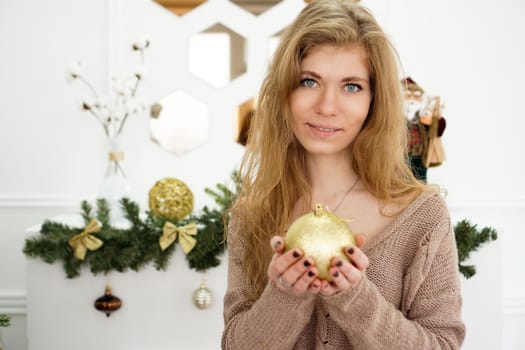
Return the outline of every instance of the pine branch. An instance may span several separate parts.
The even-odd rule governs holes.
[[[84,200],[81,203],[81,215],[84,221],[85,225],[87,225],[92,218],[93,216],[92,211],[93,207],[90,205],[88,201]]]
[[[467,279],[475,275],[476,271],[475,266],[471,265],[464,265],[463,262],[469,259],[471,253],[476,251],[483,245],[492,241],[497,240],[497,231],[493,228],[489,227],[485,227],[478,231],[477,229],[477,225],[470,223],[466,218],[456,224],[454,227],[455,237],[458,251],[459,269],[460,271]]]
[[[476,270],[475,266],[471,265],[461,265],[460,263],[459,267],[459,271],[463,274],[464,277],[468,279],[472,277],[472,276],[476,274]]]
[[[10,318],[9,316],[4,314],[0,314],[0,327],[9,327],[11,325],[10,322]]]
[[[109,228],[110,226],[110,211],[109,206],[106,199],[102,198],[98,199],[97,200],[97,218],[104,228]]]
[[[140,218],[140,211],[139,207],[137,203],[133,202],[128,198],[123,198],[119,201],[121,205],[124,210],[124,215],[132,224],[134,228],[138,229],[142,227],[143,226],[142,222]]]
[[[231,179],[235,185],[235,189],[233,191],[225,185],[220,183],[216,184],[216,190],[205,188],[205,193],[211,196],[219,207],[222,212],[226,212],[229,208],[230,209],[236,198],[239,190],[238,174],[235,170],[231,175]]]
[[[204,207],[201,215],[195,218],[200,228],[196,237],[198,242],[196,246],[186,257],[190,267],[202,272],[212,267],[217,267],[220,263],[219,257],[224,251],[226,246],[224,236],[224,217],[223,212],[216,210],[210,210],[206,207]]]

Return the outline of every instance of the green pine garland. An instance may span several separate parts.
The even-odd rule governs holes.
[[[96,214],[87,200],[81,203],[81,215],[86,225],[92,218],[96,218],[103,228],[95,235],[105,243],[101,248],[93,252],[88,252],[84,261],[74,257],[72,248],[67,244],[70,238],[83,231],[83,228],[76,228],[57,222],[45,221],[39,235],[27,239],[23,251],[26,256],[40,258],[44,261],[51,264],[57,261],[62,261],[67,277],[72,278],[79,276],[82,266],[88,266],[93,274],[104,272],[115,271],[123,272],[129,269],[138,271],[152,262],[157,270],[165,270],[170,258],[176,249],[177,241],[164,251],[159,248],[159,238],[162,234],[162,229],[167,219],[156,217],[148,210],[145,220],[141,218],[138,204],[128,199],[122,199],[121,204],[132,227],[126,230],[111,227],[109,219],[109,208],[105,200],[99,198],[96,203]],[[217,190],[206,188],[204,192],[213,197],[218,207],[211,209],[206,206],[197,214],[192,214],[182,220],[173,223],[179,226],[192,222],[197,223],[198,231],[196,236],[197,244],[186,256],[190,268],[202,272],[220,264],[219,258],[226,248],[224,232],[229,210],[237,195],[237,191],[232,191],[222,184],[216,184]],[[477,251],[479,247],[497,239],[497,231],[490,227],[485,227],[478,231],[477,226],[464,219],[454,226],[455,237],[458,251],[459,270],[467,279],[476,274],[475,266],[464,264],[472,252]],[[233,172],[232,178],[237,184],[237,173]]]
[[[0,314],[0,327],[9,327],[10,325],[10,318],[9,316],[4,314]]]
[[[489,227],[485,227],[478,231],[477,229],[477,225],[471,223],[465,219],[455,224],[454,229],[458,253],[459,267],[460,271],[467,279],[475,275],[476,271],[475,266],[462,264],[463,262],[469,258],[471,252],[477,251],[480,246],[489,242],[497,239],[497,231],[493,228]]]
[[[144,219],[140,217],[140,210],[138,204],[124,197],[120,202],[127,218],[131,224],[130,229],[117,229],[110,225],[109,216],[110,210],[105,199],[98,199],[96,203],[96,213],[86,200],[81,203],[81,214],[86,226],[91,219],[96,218],[101,226],[101,230],[94,235],[104,242],[102,247],[95,251],[88,251],[84,260],[78,260],[68,242],[73,236],[82,232],[84,228],[72,227],[61,223],[50,221],[44,222],[38,235],[27,239],[23,251],[26,256],[39,258],[50,264],[61,261],[67,277],[72,278],[79,276],[83,266],[88,266],[92,274],[105,273],[115,271],[123,272],[129,269],[138,271],[152,262],[157,270],[165,270],[171,257],[177,246],[178,240],[163,251],[159,245],[159,239],[162,234],[162,229],[167,219],[154,216],[149,210]],[[205,206],[200,214],[192,214],[178,222],[170,221],[175,225],[179,226],[194,222],[198,225],[198,231],[196,236],[197,244],[186,256],[190,268],[200,271],[205,271],[220,264],[219,256],[224,252],[226,245],[224,234],[227,217],[227,212],[236,197],[236,192],[230,190],[222,184],[217,184],[217,190],[205,189],[206,193],[213,197],[218,207],[211,209]],[[232,178],[237,177],[234,172]]]

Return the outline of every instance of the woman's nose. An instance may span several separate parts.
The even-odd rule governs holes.
[[[324,88],[320,90],[317,101],[317,113],[323,116],[335,116],[337,113],[337,97],[335,89],[329,88]]]

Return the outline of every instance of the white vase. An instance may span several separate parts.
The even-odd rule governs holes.
[[[121,147],[120,136],[116,136],[109,138],[109,144],[108,163],[106,173],[100,185],[98,196],[98,198],[103,198],[107,200],[110,211],[110,222],[113,226],[118,227],[128,226],[128,223],[124,216],[124,211],[121,206],[120,201],[123,198],[130,198],[131,189],[129,181],[126,176],[123,165],[124,157],[124,153]]]

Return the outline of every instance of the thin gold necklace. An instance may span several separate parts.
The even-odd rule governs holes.
[[[332,211],[327,205],[324,205],[330,212],[334,214],[339,208],[342,204],[345,199],[351,191],[355,188],[358,183],[360,179],[358,176],[357,179],[355,181],[349,188],[339,202]]]

